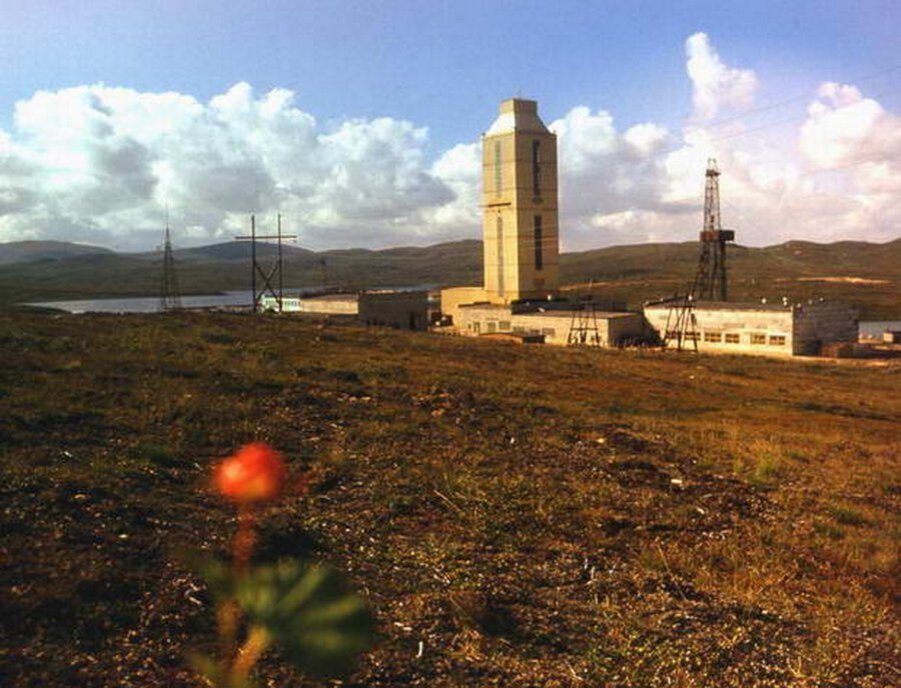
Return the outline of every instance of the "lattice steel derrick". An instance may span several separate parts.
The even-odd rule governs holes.
[[[719,191],[719,172],[715,158],[710,158],[705,174],[705,198],[703,228],[700,234],[700,257],[694,285],[691,293],[698,300],[715,300],[724,301],[728,299],[726,260],[726,242],[734,240],[734,230],[722,230]]]
[[[166,225],[165,236],[160,297],[160,311],[181,309],[181,298],[170,237],[170,230],[168,224]]]

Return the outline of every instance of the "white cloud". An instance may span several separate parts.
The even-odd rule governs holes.
[[[280,88],[257,97],[249,85],[241,82],[205,104],[183,94],[143,92],[97,85],[40,93],[16,106],[14,133],[0,135],[0,239],[71,234],[74,227],[80,228],[79,238],[134,248],[159,229],[167,202],[196,241],[225,240],[244,227],[250,211],[283,212],[307,245],[324,246],[398,243],[422,230],[424,213],[454,199],[452,188],[430,172],[424,155],[428,130],[392,118],[346,120],[330,130],[319,126],[313,116],[295,107],[293,93]]]
[[[689,37],[686,41],[685,47],[688,58],[686,68],[693,85],[693,99],[696,115],[705,120],[713,119],[722,108],[738,108],[746,106],[752,101],[758,85],[757,78],[753,71],[729,68],[720,59],[705,33],[699,32]]]
[[[480,236],[481,151],[479,142],[461,143],[428,160],[428,129],[392,118],[349,119],[327,127],[297,106],[293,93],[281,88],[257,95],[248,84],[239,83],[205,103],[179,93],[152,93],[95,85],[35,94],[17,105],[11,132],[0,131],[0,238],[64,238],[128,248],[146,248],[157,243],[167,201],[184,244],[226,240],[246,230],[248,212],[260,211],[263,230],[277,210],[285,215],[285,229],[300,234],[300,244],[314,248],[424,243]],[[854,86],[828,82],[817,88],[803,120],[786,136],[736,118],[718,126],[709,121],[719,112],[750,107],[759,82],[756,73],[724,64],[704,33],[686,40],[687,63],[696,113],[680,129],[646,121],[619,129],[613,112],[577,105],[548,125],[558,136],[562,242],[568,251],[610,244],[695,239],[700,228],[705,166],[710,156],[720,161],[723,225],[737,230],[740,243],[759,245],[797,238],[825,241],[846,238],[885,240],[898,236],[901,213],[901,119]]]

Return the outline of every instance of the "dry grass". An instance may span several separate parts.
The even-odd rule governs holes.
[[[350,685],[891,686],[898,684],[898,544],[900,367],[856,368],[748,358],[537,348],[353,328],[320,328],[294,320],[220,315],[127,316],[16,316],[1,317],[0,349],[11,365],[0,371],[0,446],[5,477],[3,535],[3,645],[11,650],[0,661],[4,685],[193,685],[180,659],[184,647],[211,641],[202,588],[176,561],[186,545],[219,549],[229,533],[228,511],[203,490],[208,462],[250,439],[268,440],[286,452],[295,471],[312,475],[312,492],[273,511],[263,543],[262,557],[309,554],[340,563],[373,602],[384,636],[361,664]],[[261,670],[271,685],[312,685],[272,656]]]

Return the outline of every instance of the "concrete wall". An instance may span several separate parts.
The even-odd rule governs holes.
[[[357,315],[359,311],[358,294],[329,294],[321,296],[302,298],[300,302],[300,312],[307,313],[334,315]]]
[[[771,355],[816,355],[824,343],[857,340],[858,324],[854,311],[844,304],[823,302],[816,303],[791,306],[772,305],[724,304],[711,305],[697,304],[693,310],[695,317],[699,351]],[[669,304],[657,304],[644,307],[644,314],[648,323],[663,339],[670,312]],[[672,347],[676,342],[668,342]]]
[[[456,326],[459,331],[470,336],[499,333],[529,334],[533,333],[542,334],[548,344],[567,345],[570,332],[575,325],[578,334],[579,317],[577,313],[574,323],[573,311],[560,310],[543,312],[514,313],[510,307],[486,304],[461,306]],[[601,346],[614,346],[631,337],[639,337],[643,328],[643,317],[637,313],[596,313],[594,320]],[[591,323],[585,332],[588,339],[594,338],[594,327]]]
[[[823,345],[838,342],[856,342],[859,335],[859,325],[856,312],[846,304],[827,302],[814,302],[793,307],[795,315],[793,342],[796,354],[809,355],[819,354]]]
[[[393,327],[398,329],[417,330],[424,330],[428,328],[428,291],[367,291],[361,293],[359,297],[359,319],[366,324]]]
[[[696,332],[699,351],[789,356],[793,354],[793,316],[791,307],[773,306],[758,309],[726,306],[712,308],[697,306],[693,309],[696,320]],[[663,338],[670,311],[669,304],[645,306],[644,316],[651,327]],[[668,342],[672,347],[675,342]]]
[[[488,301],[488,294],[482,287],[454,287],[441,290],[440,299],[440,307],[442,315],[450,317],[455,325],[458,321],[459,315],[459,307],[464,304],[472,304],[478,302]]]

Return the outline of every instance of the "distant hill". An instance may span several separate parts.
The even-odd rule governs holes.
[[[51,261],[78,256],[105,254],[113,254],[111,250],[99,247],[68,242],[56,241],[17,241],[19,242],[0,243],[0,265],[45,261]]]
[[[784,296],[796,301],[820,296],[846,300],[860,307],[863,318],[874,319],[901,318],[901,239],[882,244],[848,241],[826,244],[798,241],[762,248],[731,246],[728,254],[731,297],[737,300],[778,299]],[[30,258],[0,263],[0,304],[109,296],[156,295],[159,290],[161,253],[119,254],[103,249],[56,242],[19,242],[0,246],[0,256],[26,255]],[[377,250],[355,249],[314,252],[289,244],[283,246],[286,287],[335,286],[476,285],[482,281],[482,242],[466,240],[423,247],[406,247]],[[600,300],[622,301],[636,307],[643,301],[683,291],[694,273],[698,255],[697,242],[617,246],[561,255],[561,281],[581,292],[592,290]],[[250,280],[250,244],[231,242],[175,251],[180,286],[184,294],[246,289]],[[257,244],[257,256],[271,264],[277,252],[275,244]],[[46,245],[45,253],[15,247],[34,243]]]

